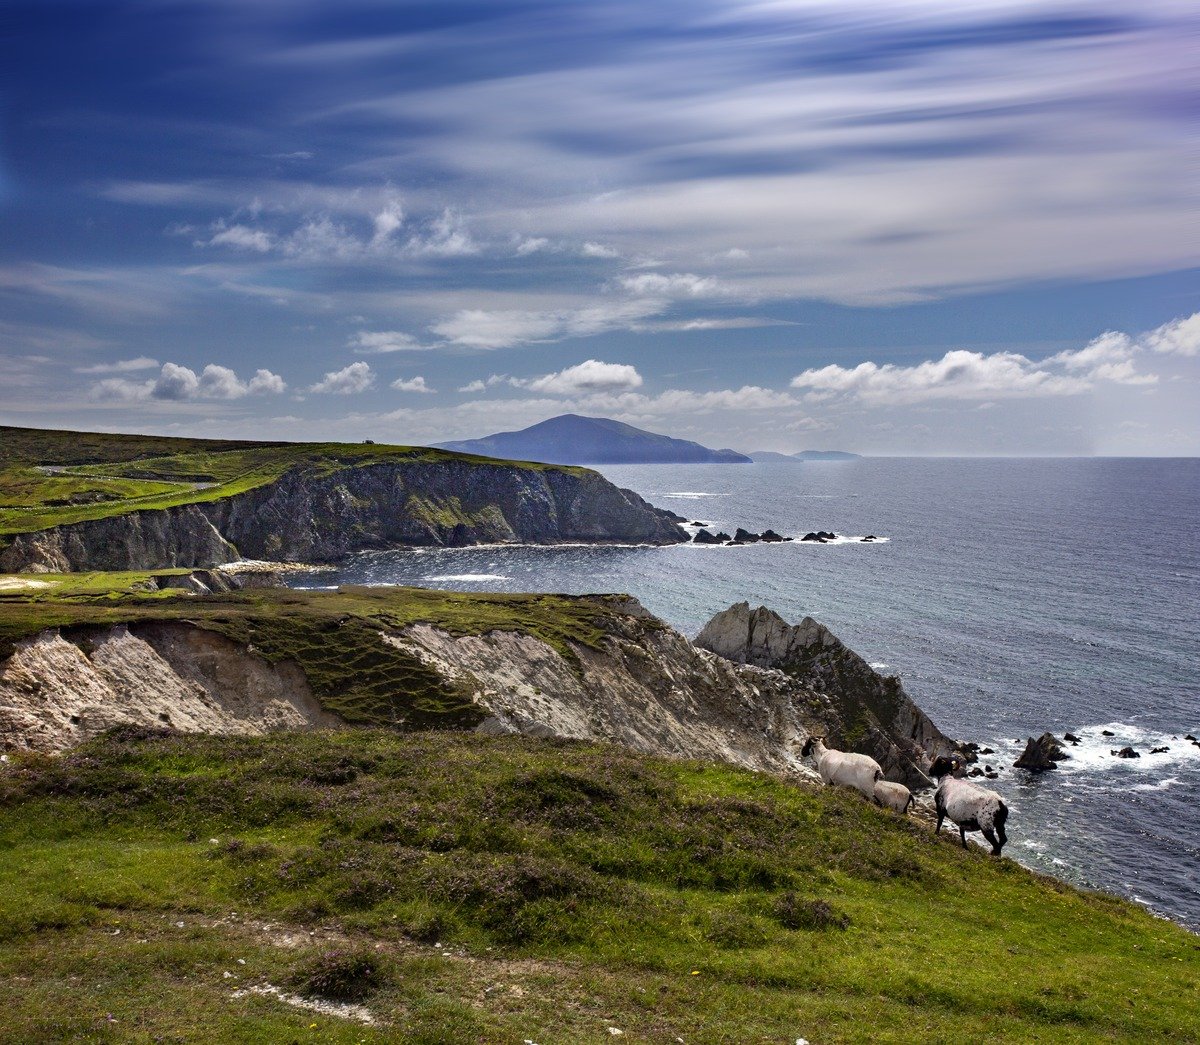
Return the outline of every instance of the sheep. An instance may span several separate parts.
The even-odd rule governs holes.
[[[915,804],[915,800],[909,789],[904,784],[885,780],[877,780],[874,785],[873,797],[876,804],[883,807],[889,808],[902,815],[906,815],[909,806]]]
[[[948,816],[959,828],[963,847],[967,848],[966,831],[981,831],[992,847],[990,855],[998,857],[1007,841],[1005,826],[1008,815],[1008,807],[998,793],[981,787],[958,776],[966,766],[959,755],[938,757],[930,767],[929,775],[939,780],[934,799],[937,816],[936,834],[940,832],[944,819]]]
[[[883,772],[878,763],[867,755],[844,752],[826,748],[823,737],[810,736],[802,747],[801,758],[813,755],[817,770],[825,784],[836,784],[856,789],[869,799],[875,799],[875,782],[883,778]]]

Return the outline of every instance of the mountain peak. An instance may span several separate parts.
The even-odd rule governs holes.
[[[748,463],[750,458],[731,450],[713,450],[695,442],[646,431],[611,418],[586,416],[568,413],[549,418],[520,431],[500,432],[480,439],[448,442],[436,445],[443,449],[486,456],[574,465],[654,463]]]

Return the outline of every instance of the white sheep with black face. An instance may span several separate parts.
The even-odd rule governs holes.
[[[818,772],[825,784],[834,784],[854,788],[870,799],[875,798],[875,782],[883,778],[883,771],[875,760],[866,755],[835,750],[827,748],[822,737],[810,735],[802,748],[801,757],[813,756]]]
[[[1000,857],[1002,848],[1007,841],[1005,826],[1008,816],[1008,807],[999,794],[962,778],[961,774],[965,772],[965,763],[959,755],[938,757],[930,767],[929,775],[939,781],[933,800],[937,814],[937,827],[935,833],[939,833],[944,819],[948,816],[959,828],[963,847],[967,848],[966,831],[981,831],[992,847],[991,855]]]
[[[873,797],[876,804],[894,811],[902,815],[906,814],[909,806],[915,804],[915,799],[911,792],[904,784],[885,780],[877,780],[874,785]]]

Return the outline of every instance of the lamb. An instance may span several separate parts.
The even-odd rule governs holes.
[[[812,755],[815,761],[817,770],[825,784],[836,784],[856,789],[869,799],[875,799],[875,782],[883,778],[883,771],[875,760],[865,755],[828,749],[825,745],[823,737],[811,736],[806,741],[801,752],[802,758]]]
[[[888,808],[902,815],[906,815],[909,806],[915,804],[915,800],[910,790],[904,784],[880,779],[875,782],[873,794],[874,800],[877,805]]]
[[[981,787],[957,775],[965,769],[965,764],[959,755],[941,756],[930,766],[929,775],[939,781],[934,797],[937,820],[936,833],[940,833],[941,826],[947,815],[959,828],[963,847],[967,848],[966,831],[981,831],[992,847],[990,855],[998,857],[1007,841],[1005,826],[1008,815],[1008,807],[998,793]]]

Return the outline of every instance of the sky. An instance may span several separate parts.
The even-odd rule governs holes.
[[[1200,11],[1177,0],[1079,3],[917,0],[474,0],[142,0],[126,3],[6,0],[0,19],[0,424],[223,437],[364,440],[422,444],[517,429],[563,412],[588,413],[740,451],[836,448],[874,454],[1200,455]]]

